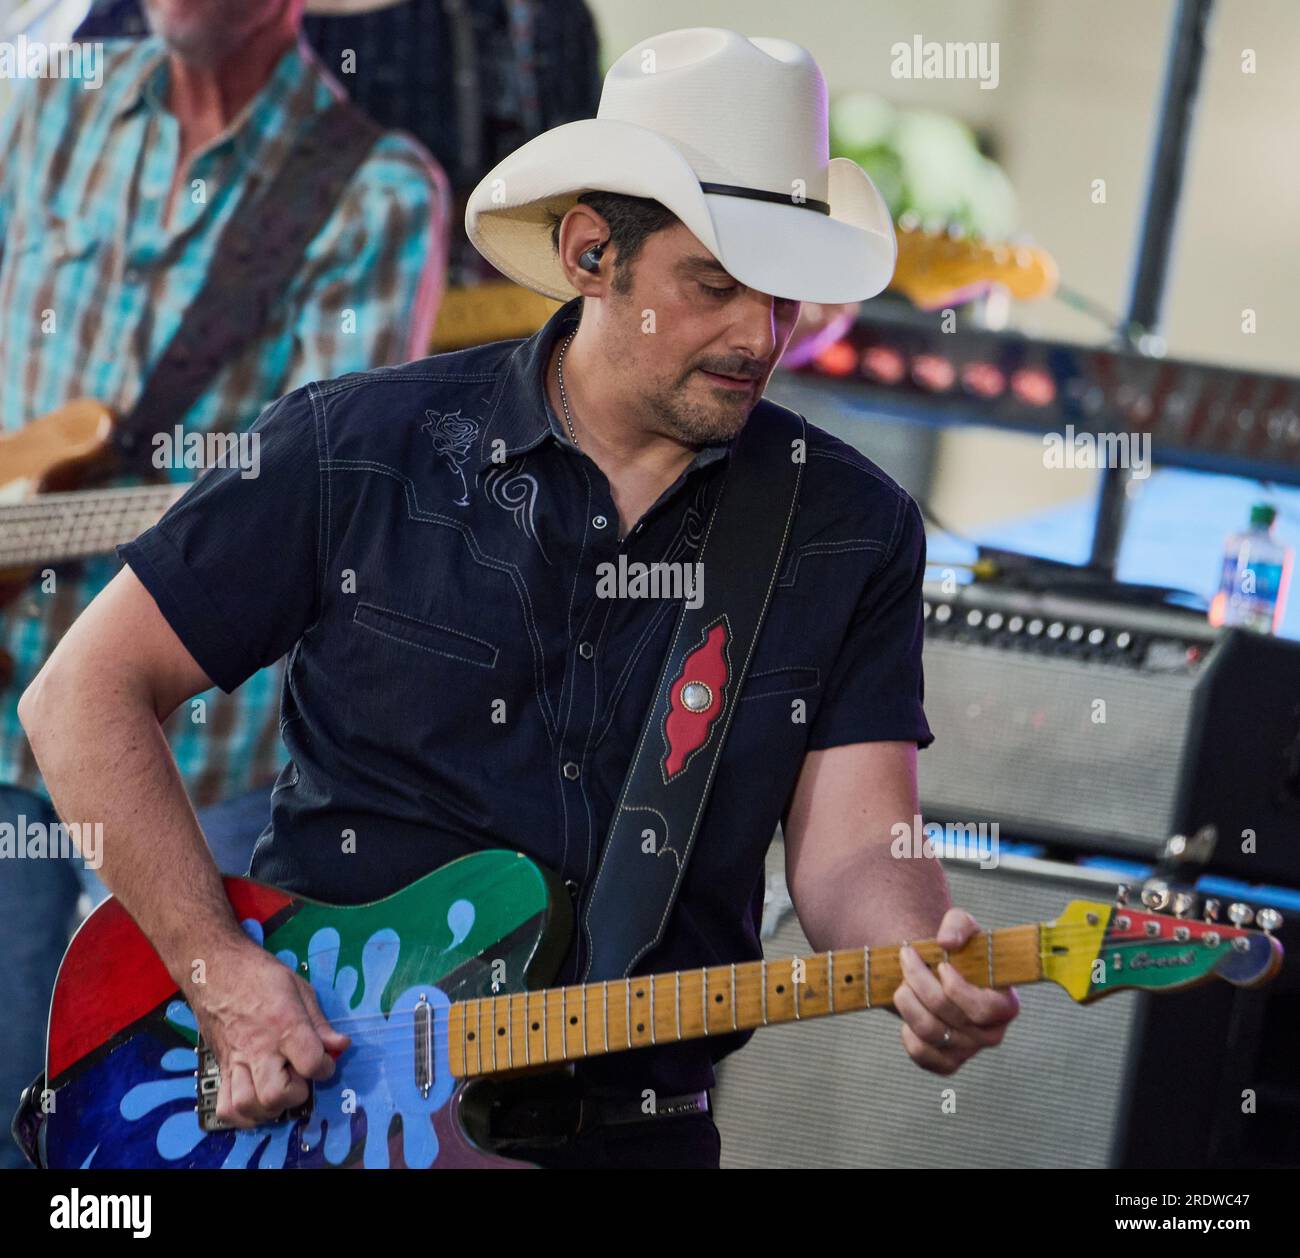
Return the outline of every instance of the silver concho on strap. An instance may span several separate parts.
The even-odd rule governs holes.
[[[686,709],[692,712],[703,712],[711,706],[713,699],[712,691],[707,684],[697,681],[687,682],[681,692],[681,699]]]

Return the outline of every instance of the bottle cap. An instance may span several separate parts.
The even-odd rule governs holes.
[[[1271,526],[1276,518],[1277,512],[1275,507],[1266,503],[1259,503],[1252,506],[1250,514],[1250,525]]]

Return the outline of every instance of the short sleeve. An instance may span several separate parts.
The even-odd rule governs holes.
[[[924,714],[922,589],[926,560],[926,539],[921,515],[911,497],[901,496],[893,547],[863,588],[847,632],[824,689],[824,696],[810,730],[808,749],[813,750],[867,741],[915,741],[920,749],[935,741]]]
[[[227,693],[288,652],[317,616],[321,519],[320,460],[310,385],[288,394],[269,407],[244,435],[246,442],[224,456],[225,467],[211,465],[158,522],[118,552],[149,592],[168,623],[206,674]]]

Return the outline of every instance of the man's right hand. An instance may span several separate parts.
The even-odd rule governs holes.
[[[310,984],[252,941],[224,945],[205,964],[206,982],[184,985],[204,1039],[216,1054],[221,1071],[216,1117],[238,1128],[248,1128],[274,1121],[287,1109],[303,1104],[309,1097],[308,1080],[328,1080],[335,1071],[334,1059],[350,1046],[350,1037],[334,1030],[323,1015]]]

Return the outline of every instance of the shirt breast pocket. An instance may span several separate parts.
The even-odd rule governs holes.
[[[738,702],[744,703],[749,700],[814,691],[819,684],[820,674],[816,667],[794,666],[748,673]]]
[[[482,638],[451,627],[433,623],[403,613],[362,602],[356,606],[353,617],[354,623],[374,633],[412,648],[489,670],[496,667],[500,649]]]

